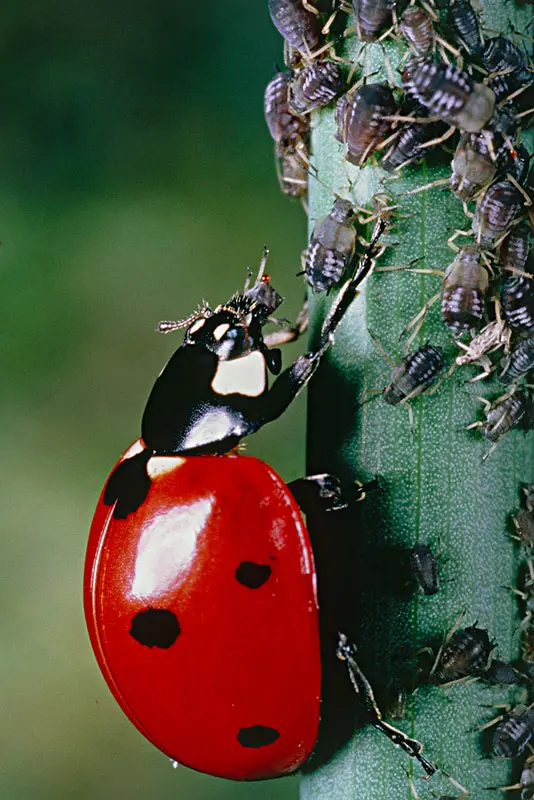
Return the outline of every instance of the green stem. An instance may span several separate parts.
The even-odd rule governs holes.
[[[412,403],[416,431],[411,435],[406,408],[388,406],[379,398],[359,405],[369,391],[386,385],[391,370],[368,335],[371,329],[394,360],[404,356],[399,334],[429,298],[440,290],[441,277],[397,271],[372,274],[340,328],[336,341],[309,392],[308,473],[330,471],[346,481],[379,478],[380,486],[356,511],[330,521],[328,533],[317,531],[319,557],[334,554],[342,565],[333,580],[326,575],[320,592],[328,629],[324,645],[331,648],[336,624],[357,641],[360,661],[383,705],[390,685],[414,685],[422,657],[417,653],[428,644],[436,648],[464,610],[466,626],[478,622],[498,645],[498,657],[511,660],[519,656],[519,622],[516,598],[506,587],[516,586],[520,553],[510,534],[512,512],[518,507],[520,483],[533,480],[532,435],[514,431],[506,437],[484,463],[488,445],[478,431],[465,431],[466,426],[483,417],[479,394],[495,398],[504,391],[497,381],[466,383],[478,370],[474,367],[459,367],[432,396],[424,395]],[[461,796],[447,775],[466,787],[473,797],[493,800],[497,795],[487,789],[517,781],[517,767],[508,760],[489,758],[492,737],[476,730],[499,713],[490,706],[518,701],[519,692],[478,682],[457,684],[447,690],[425,684],[410,696],[406,717],[395,724],[425,744],[425,755],[441,769],[431,780],[421,781],[422,769],[369,725],[360,727],[348,742],[343,731],[343,713],[335,698],[348,677],[326,653],[325,722],[317,760],[301,781],[302,800],[358,798],[365,800],[395,800],[411,796],[410,778],[422,800],[442,795]],[[395,242],[379,265],[398,264],[423,256],[425,268],[444,269],[454,257],[446,242],[455,228],[470,228],[459,202],[448,189],[435,188],[407,197],[401,193],[451,174],[447,166],[420,165],[403,168],[401,179],[384,185],[401,207],[388,240]],[[357,171],[344,160],[343,148],[334,139],[333,109],[315,115],[312,144],[313,158],[320,180],[334,191],[366,206],[374,193],[385,190],[377,181],[384,173],[372,166]],[[441,591],[429,598],[406,587],[400,556],[417,542],[428,543],[443,556]],[[531,14],[501,0],[483,0],[484,28],[508,32],[508,14],[517,30],[524,31]],[[428,341],[443,348],[451,364],[459,351],[442,322],[438,302],[429,311],[412,349]],[[310,223],[330,210],[333,195],[320,183],[310,179]],[[311,296],[311,336],[315,337],[331,298]],[[377,46],[366,46],[365,74],[383,70],[374,80],[385,80],[382,54]],[[386,44],[394,69],[399,58],[399,44]],[[326,595],[332,583],[337,583],[335,602]],[[358,44],[348,43],[353,54]]]

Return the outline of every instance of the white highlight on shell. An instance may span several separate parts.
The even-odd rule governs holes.
[[[210,387],[219,395],[238,394],[254,397],[258,396],[266,390],[266,369],[264,355],[256,350],[250,353],[235,359],[226,361],[219,361],[216,372]]]
[[[216,408],[206,412],[200,420],[196,422],[185,438],[183,444],[183,449],[188,450],[196,448],[215,442],[220,442],[235,432],[235,420],[231,414],[226,410],[222,408]]]
[[[134,578],[130,592],[137,597],[152,597],[163,594],[181,583],[195,556],[197,539],[204,529],[214,503],[213,497],[208,497],[186,505],[179,506],[150,519],[144,527],[137,548]]]

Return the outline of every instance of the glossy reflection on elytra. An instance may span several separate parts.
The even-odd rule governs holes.
[[[132,594],[139,597],[156,595],[165,592],[172,586],[180,583],[180,575],[194,559],[198,535],[203,531],[213,506],[213,497],[208,497],[187,505],[177,507],[155,517],[146,524],[138,545],[134,578],[132,586]]]

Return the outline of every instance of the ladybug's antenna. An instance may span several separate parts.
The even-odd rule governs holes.
[[[187,317],[181,320],[163,320],[159,322],[156,329],[158,332],[166,334],[182,328],[188,327],[195,321],[202,318],[206,318],[212,315],[212,311],[207,302],[203,300],[203,303],[197,310]]]

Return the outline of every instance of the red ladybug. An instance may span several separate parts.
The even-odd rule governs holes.
[[[267,349],[261,328],[282,300],[261,273],[254,286],[213,310],[205,306],[183,323],[162,323],[162,331],[188,325],[184,340],[153,386],[142,420],[142,437],[122,456],[102,492],[93,521],[87,551],[84,589],[86,619],[95,656],[113,695],[136,728],[170,758],[202,772],[237,780],[275,778],[295,771],[307,761],[315,746],[320,718],[321,670],[315,566],[309,538],[295,494],[303,505],[310,493],[331,509],[342,506],[338,482],[330,476],[315,476],[287,485],[266,463],[233,452],[239,440],[280,415],[313,375],[360,283],[370,269],[375,238],[351,280],[343,287],[325,321],[318,347],[301,356],[268,387],[267,372],[280,373],[280,350]],[[351,664],[351,650],[340,653]]]

